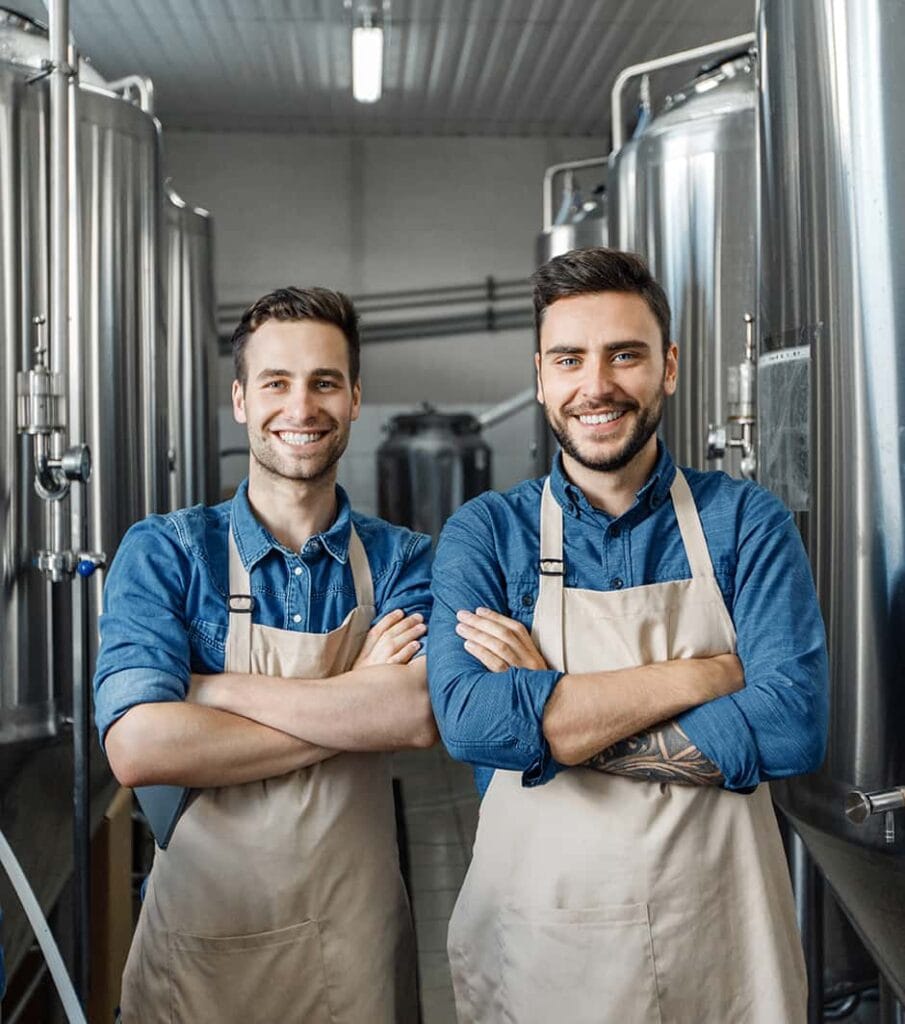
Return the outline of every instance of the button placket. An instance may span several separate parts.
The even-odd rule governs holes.
[[[310,571],[304,563],[295,565],[292,569],[292,576],[288,590],[289,599],[287,610],[289,621],[296,626],[303,622],[303,615],[298,611],[292,611],[293,606],[297,609],[306,607],[311,594],[306,594],[306,587],[310,593]]]

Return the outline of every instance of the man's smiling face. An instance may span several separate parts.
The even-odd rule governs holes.
[[[550,426],[566,456],[589,469],[606,472],[622,469],[650,444],[656,444],[654,435],[661,417],[664,398],[676,391],[677,349],[672,344],[665,354],[660,325],[642,296],[624,292],[597,292],[558,299],[545,310],[540,331],[540,351],[536,357],[539,401],[543,403]]]
[[[251,458],[268,474],[289,479],[311,481],[319,479],[332,470],[348,444],[351,422],[359,417],[360,405],[360,385],[349,380],[349,345],[343,333],[337,326],[314,320],[290,321],[268,320],[248,338],[243,356],[246,376],[244,388],[238,380],[233,383],[233,408],[236,421],[247,425]]]

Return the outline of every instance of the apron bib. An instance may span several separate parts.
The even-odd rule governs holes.
[[[399,869],[392,790],[387,755],[371,753],[340,753],[327,761],[282,776],[241,785],[204,789],[194,792],[166,850],[156,850],[145,899],[123,978],[122,1005],[124,1024],[246,1024],[250,1022],[347,1024],[408,1022],[417,1020],[412,923]],[[253,624],[250,582],[230,530],[229,541],[230,609],[225,671],[286,677],[326,678],[351,668],[375,614],[372,579],[365,550],[353,526],[348,554],[355,584],[356,605],[339,628],[325,634],[299,633]]]
[[[449,952],[460,1024],[550,1024],[798,1024],[806,1020],[806,981],[788,871],[767,786],[745,796],[717,788],[653,783],[575,767],[537,788],[523,788],[519,772],[496,771],[482,802],[473,858],[450,924]],[[563,588],[562,513],[546,482],[541,503],[541,573],[531,636],[551,667],[575,673],[620,669],[679,658],[707,657],[735,651],[735,632],[716,580],[694,499],[679,470],[670,492],[693,578],[609,592]]]

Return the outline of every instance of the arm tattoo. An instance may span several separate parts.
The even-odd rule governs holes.
[[[589,758],[583,765],[594,770],[654,782],[707,786],[720,786],[724,780],[720,769],[696,748],[676,722],[671,721],[653,730],[624,739]]]

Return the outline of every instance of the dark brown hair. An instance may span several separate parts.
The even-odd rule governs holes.
[[[360,341],[357,314],[351,300],[343,293],[319,287],[305,288],[287,287],[275,290],[254,302],[243,314],[232,336],[232,345],[235,375],[244,390],[246,384],[247,374],[244,359],[244,350],[249,336],[268,320],[289,321],[312,320],[334,325],[342,331],[348,343],[350,385],[358,382],[360,371]]]
[[[639,295],[644,299],[657,321],[662,333],[664,353],[668,350],[670,342],[671,318],[669,303],[661,286],[655,281],[643,260],[635,254],[601,247],[573,250],[550,260],[539,268],[532,276],[536,339],[539,350],[540,344],[540,329],[546,309],[558,300],[566,297],[604,292],[621,292]]]

